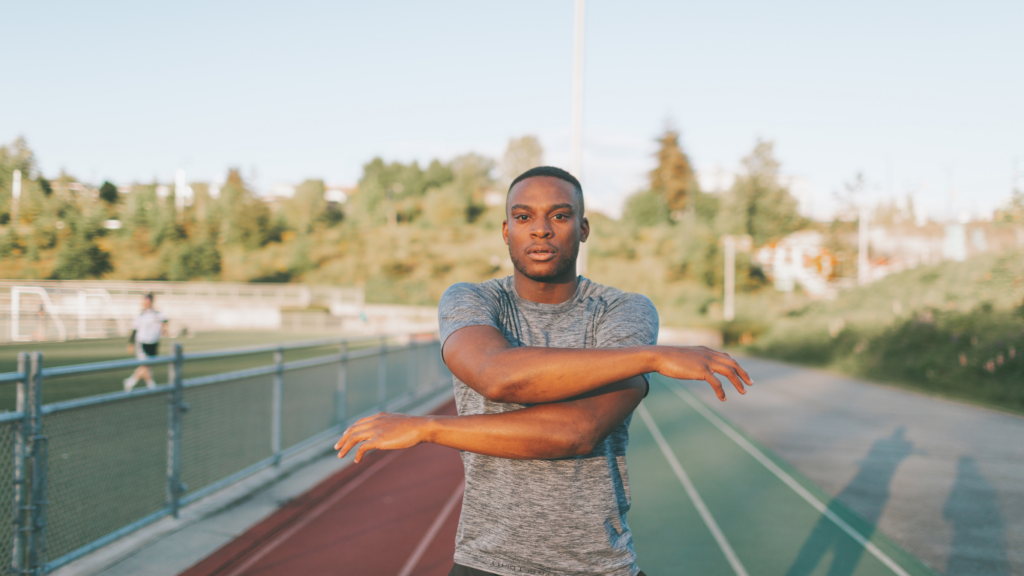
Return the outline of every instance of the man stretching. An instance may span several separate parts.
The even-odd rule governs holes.
[[[341,457],[357,445],[356,462],[370,449],[392,450],[429,442],[461,450],[467,478],[451,576],[522,575],[640,575],[626,518],[631,502],[625,458],[631,415],[647,392],[646,374],[656,372],[672,378],[706,380],[724,402],[724,389],[714,373],[725,375],[742,395],[752,382],[743,369],[728,355],[705,348],[657,347],[658,314],[648,298],[595,283],[574,273],[579,247],[589,234],[581,186],[571,174],[553,167],[539,167],[521,174],[509,187],[502,233],[515,268],[514,276],[476,284],[462,283],[451,286],[442,297],[439,312],[443,359],[453,374],[458,416],[408,416],[384,413],[362,419],[347,430],[335,446]]]

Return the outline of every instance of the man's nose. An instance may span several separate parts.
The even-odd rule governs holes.
[[[553,230],[548,219],[540,218],[533,221],[530,231],[531,237],[540,238],[549,238],[553,236]]]

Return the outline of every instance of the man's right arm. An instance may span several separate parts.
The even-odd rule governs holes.
[[[725,375],[741,394],[745,393],[744,385],[751,385],[752,381],[738,363],[726,354],[702,347],[639,346],[620,348],[567,349],[538,347],[512,347],[501,333],[493,326],[467,326],[452,333],[444,343],[442,352],[446,365],[458,379],[491,401],[531,404],[553,402],[569,399],[639,375],[656,372],[672,378],[708,381],[721,401],[725,401],[725,393],[715,373]]]

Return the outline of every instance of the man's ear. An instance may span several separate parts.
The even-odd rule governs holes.
[[[584,216],[582,219],[580,227],[581,227],[581,236],[580,238],[581,242],[586,242],[589,236],[590,230],[589,220]]]
[[[509,244],[508,233],[508,222],[506,218],[502,223],[502,236],[505,244],[507,245]]]

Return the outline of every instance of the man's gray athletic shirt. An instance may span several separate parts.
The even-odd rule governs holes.
[[[625,519],[631,503],[625,459],[630,416],[587,456],[551,460],[514,460],[461,452],[466,474],[466,487],[456,540],[455,563],[503,575],[634,576],[638,573],[631,534]],[[581,277],[575,296],[562,304],[542,304],[524,300],[514,290],[512,276],[476,284],[461,283],[451,286],[440,299],[439,320],[442,343],[458,329],[481,324],[499,329],[511,345],[565,348],[613,348],[657,343],[658,314],[649,298],[595,283]],[[454,377],[455,397],[460,415],[491,414],[523,409],[527,405],[491,402]]]

